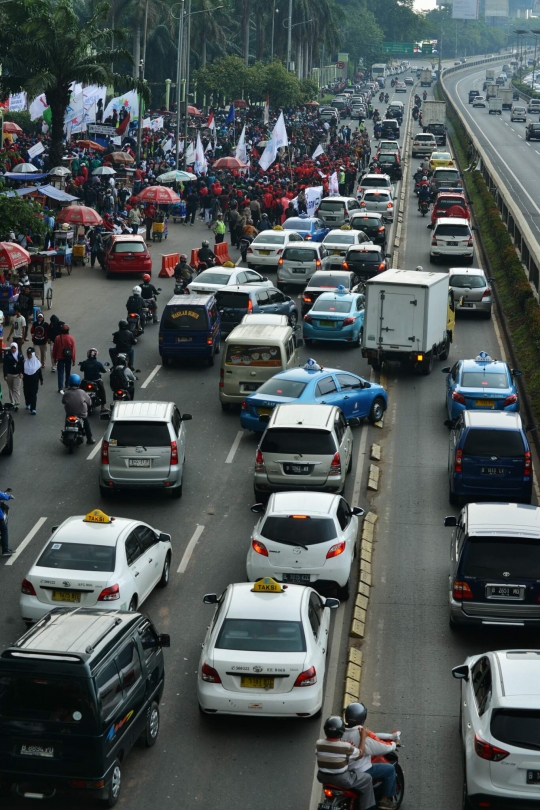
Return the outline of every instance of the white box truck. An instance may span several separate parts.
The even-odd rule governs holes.
[[[435,359],[447,360],[453,335],[448,326],[449,288],[449,276],[445,273],[392,269],[366,281],[366,301],[362,345],[362,355],[375,370],[379,370],[383,361],[398,361],[427,375],[431,372]]]
[[[486,69],[486,81],[492,80],[490,81],[494,82],[495,80],[495,71],[492,67],[492,69]]]
[[[432,83],[432,73],[431,69],[422,69],[420,76],[420,85],[425,88],[426,86],[430,87]]]
[[[438,146],[444,146],[446,143],[446,102],[442,101],[428,100],[423,102],[421,110],[422,114],[422,126],[424,132],[428,132],[434,135]]]
[[[513,92],[512,88],[498,87],[497,92],[497,98],[501,99],[502,105],[502,109],[506,109],[511,110],[513,103]]]
[[[488,100],[488,108],[489,114],[497,114],[502,115],[502,100],[498,97],[490,97]]]

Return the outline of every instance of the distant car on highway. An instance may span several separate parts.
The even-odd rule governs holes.
[[[526,128],[526,132],[525,137],[527,141],[534,140],[540,140],[540,123],[529,123]]]
[[[439,151],[435,151],[430,155],[429,162],[429,171],[432,172],[437,168],[444,167],[452,167],[455,165],[452,156],[449,152]]]
[[[473,99],[472,106],[474,107],[481,108],[485,108],[486,106],[486,100],[484,96],[478,95]]]
[[[468,102],[471,103],[474,99],[480,95],[480,92],[477,90],[469,90],[468,95]]]
[[[433,225],[438,218],[445,217],[460,217],[470,219],[470,214],[464,194],[452,191],[444,192],[446,191],[439,192],[433,204],[431,218]]]
[[[520,105],[516,105],[511,109],[510,121],[522,121],[526,122],[527,115],[527,111],[525,106]]]
[[[449,287],[453,292],[456,303],[456,310],[481,312],[488,320],[491,316],[493,298],[490,284],[493,280],[486,277],[484,270],[477,268],[463,268],[457,267],[449,269]]]

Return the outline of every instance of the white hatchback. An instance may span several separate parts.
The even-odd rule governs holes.
[[[430,249],[430,262],[434,263],[441,258],[448,257],[453,260],[459,257],[463,258],[466,262],[472,264],[474,253],[473,233],[469,219],[455,217],[443,217],[436,220],[433,225]]]
[[[330,609],[340,606],[337,599],[323,599],[313,588],[296,585],[283,586],[269,578],[254,583],[230,584],[219,598],[214,593],[204,596],[204,603],[217,605],[213,619],[208,628],[202,649],[199,665],[197,687],[200,709],[207,714],[222,714],[295,717],[309,717],[317,714],[322,707],[330,622]]]
[[[249,268],[254,269],[261,266],[277,269],[279,259],[282,254],[284,249],[291,243],[302,242],[304,238],[294,231],[282,230],[265,230],[253,239],[252,243],[247,249],[247,263]]]
[[[357,551],[358,531],[358,517],[365,513],[360,507],[351,508],[343,496],[327,493],[303,492],[282,492],[271,494],[266,507],[263,503],[253,505],[252,511],[262,516],[254,528],[246,563],[248,581],[254,581],[262,577],[269,576],[281,582],[310,585],[320,591],[336,590],[339,599],[348,599],[350,594],[351,567]]]
[[[537,808],[540,803],[540,650],[517,649],[489,652],[468,657],[463,665],[453,668],[452,675],[461,680],[460,731],[463,745],[464,773],[463,808],[493,807],[502,808],[526,807]]]
[[[272,282],[255,271],[242,267],[228,268],[216,267],[203,271],[190,282],[188,288],[189,293],[198,294],[203,294],[213,293],[226,286],[249,285],[267,287],[273,287]]]
[[[139,520],[109,517],[98,509],[88,514],[70,517],[55,529],[22,583],[20,602],[21,617],[29,625],[36,622],[56,607],[73,607],[136,611],[157,585],[164,587],[168,584],[172,554],[171,536],[160,532]]]

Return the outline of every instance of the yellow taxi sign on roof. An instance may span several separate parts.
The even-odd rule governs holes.
[[[103,523],[112,523],[112,518],[99,509],[96,509],[86,514],[86,515],[82,522]]]
[[[255,582],[251,592],[274,593],[280,593],[284,591],[284,588],[277,581],[269,577],[265,577],[260,579]]]

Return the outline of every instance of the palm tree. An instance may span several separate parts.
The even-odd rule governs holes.
[[[114,73],[110,67],[114,60],[131,60],[130,54],[124,48],[103,48],[104,37],[108,42],[111,31],[102,27],[109,11],[109,3],[101,3],[83,28],[73,7],[73,0],[34,0],[30,4],[23,0],[13,0],[1,7],[0,28],[0,60],[3,70],[0,80],[3,92],[18,92],[25,89],[31,97],[44,93],[51,110],[52,119],[50,160],[51,166],[59,165],[63,154],[62,144],[65,112],[70,98],[70,87],[72,82],[103,85],[113,84],[123,89],[136,87],[148,98],[147,85],[127,76]],[[122,36],[121,32],[114,32],[116,40]]]

